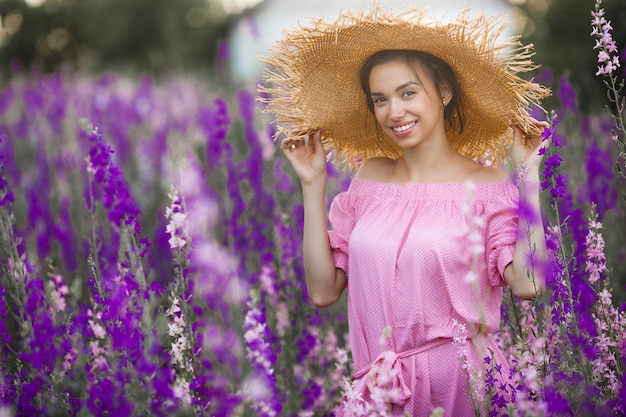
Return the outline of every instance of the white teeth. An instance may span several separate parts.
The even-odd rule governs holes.
[[[415,125],[417,123],[413,122],[406,125],[398,127],[393,128],[394,131],[397,132],[401,132],[409,129]]]

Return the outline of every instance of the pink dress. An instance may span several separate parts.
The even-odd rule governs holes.
[[[347,191],[337,195],[331,205],[329,217],[332,229],[328,232],[336,266],[347,272],[349,339],[353,362],[355,389],[367,403],[372,401],[371,384],[395,389],[397,396],[392,402],[392,415],[429,416],[434,408],[443,407],[445,416],[474,416],[469,392],[468,373],[463,367],[459,349],[465,347],[467,361],[473,370],[480,370],[485,356],[492,350],[498,363],[508,366],[492,335],[499,328],[504,268],[512,260],[517,234],[518,190],[511,182],[477,183],[468,198],[466,185],[458,183],[397,185],[355,178]],[[383,370],[395,372],[395,377],[378,380],[369,373],[374,363]],[[453,340],[459,333],[455,321],[467,327],[467,340],[465,344]],[[348,415],[344,402],[338,415]],[[381,337],[385,328],[392,330],[387,338]]]

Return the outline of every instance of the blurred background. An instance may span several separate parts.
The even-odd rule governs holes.
[[[0,69],[4,83],[16,72],[33,70],[52,72],[62,67],[99,72],[112,69],[156,76],[175,73],[192,74],[219,81],[219,85],[254,85],[261,74],[261,65],[255,56],[264,54],[283,29],[292,28],[309,17],[335,18],[341,8],[368,6],[369,2],[353,0],[6,0],[0,0]],[[555,77],[566,76],[579,93],[579,104],[583,111],[593,108],[593,102],[604,99],[604,88],[594,75],[595,59],[590,31],[590,14],[595,0],[441,0],[436,2],[388,0],[382,3],[390,7],[413,6],[429,6],[435,15],[453,17],[461,8],[470,7],[473,13],[501,14],[511,22],[506,35],[521,33],[524,43],[534,43],[537,53],[535,61],[550,69]],[[626,22],[626,0],[605,0],[603,6],[613,22]],[[626,41],[626,25],[614,24],[613,35],[621,51]]]

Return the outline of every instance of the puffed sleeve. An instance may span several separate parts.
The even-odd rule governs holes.
[[[348,246],[350,238],[355,222],[355,214],[353,206],[352,195],[348,192],[343,192],[336,195],[331,204],[329,212],[329,220],[331,228],[328,232],[330,244],[336,267],[344,270],[348,275]]]
[[[519,192],[515,186],[511,183],[507,183],[505,189],[504,193],[491,201],[487,208],[486,231],[486,253],[489,279],[492,286],[503,286],[507,284],[504,278],[504,270],[507,265],[512,262],[518,231]]]

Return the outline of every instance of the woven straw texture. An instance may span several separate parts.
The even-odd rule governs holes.
[[[518,124],[527,135],[539,135],[528,114],[531,105],[540,106],[540,100],[551,93],[546,87],[523,79],[518,74],[536,69],[531,60],[533,53],[531,46],[523,46],[516,37],[501,43],[496,43],[506,25],[498,21],[498,17],[470,16],[468,9],[444,24],[428,18],[427,9],[411,9],[395,15],[376,4],[368,11],[345,11],[334,23],[315,18],[308,26],[284,32],[284,37],[260,60],[269,65],[264,72],[265,85],[258,86],[260,101],[266,104],[265,110],[275,115],[277,135],[305,141],[312,132],[322,129],[324,146],[336,163],[353,168],[366,158],[380,156],[396,159],[402,155],[401,149],[381,131],[373,114],[368,110],[366,98],[360,86],[359,71],[368,57],[382,49],[415,49],[435,55],[449,64],[455,73],[463,96],[466,124],[461,135],[449,131],[448,137],[453,148],[469,158],[483,162],[487,160],[497,165],[504,163],[512,138],[511,124]]]

